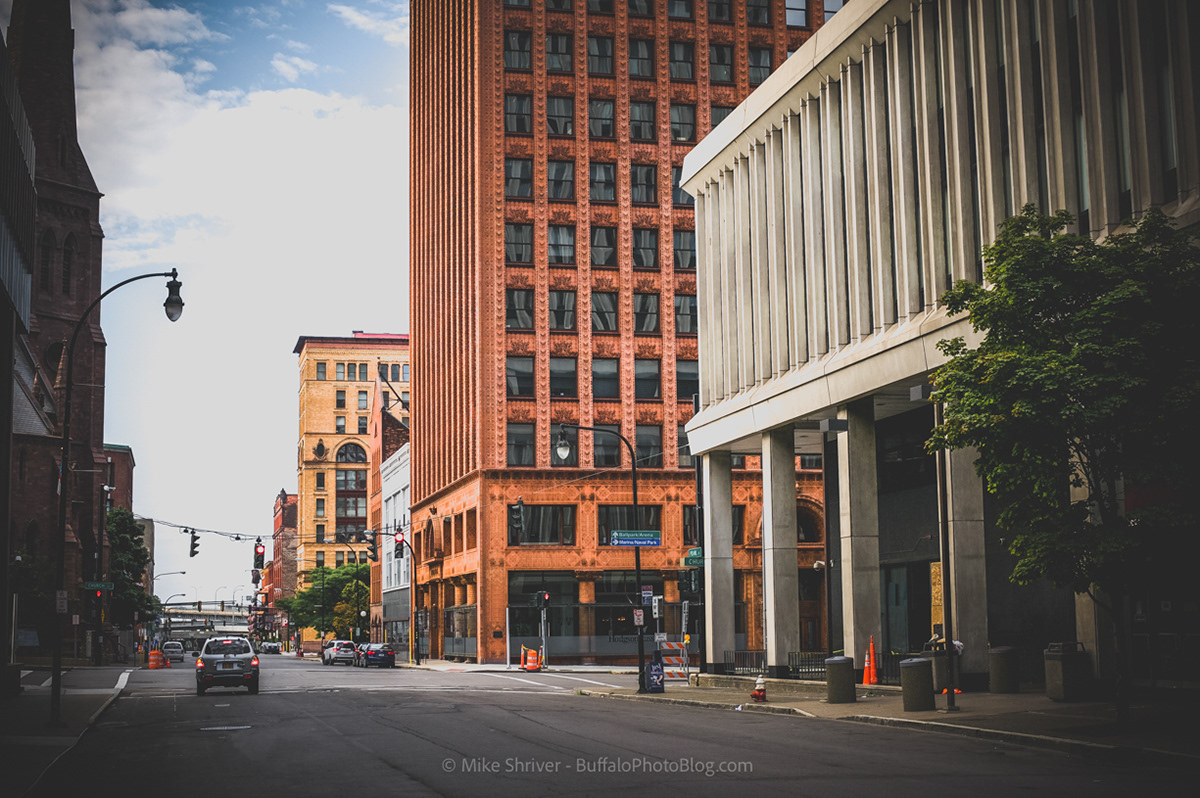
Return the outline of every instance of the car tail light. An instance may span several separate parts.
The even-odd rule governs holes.
[[[195,664],[196,668],[202,668],[204,667],[204,663],[202,659],[203,658],[198,658]]]
[[[259,661],[257,656],[254,656],[251,661],[251,665],[256,667],[259,665]]]

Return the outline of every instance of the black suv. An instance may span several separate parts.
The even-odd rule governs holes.
[[[250,641],[243,637],[214,637],[207,641],[196,663],[196,694],[201,697],[209,687],[247,687],[250,694],[257,694],[259,690],[259,660]]]

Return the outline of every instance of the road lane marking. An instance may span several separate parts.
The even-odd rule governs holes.
[[[248,725],[243,725],[241,726],[228,726],[206,727],[202,727],[200,731],[216,731],[239,730],[243,730],[253,728]]]
[[[485,672],[484,675],[500,678],[509,679],[530,684],[541,687],[549,687],[554,689],[563,690],[568,688],[558,685],[552,685],[518,677],[495,673]]]
[[[115,689],[116,691],[120,691],[124,689],[127,683],[132,670],[125,670],[118,679]]]

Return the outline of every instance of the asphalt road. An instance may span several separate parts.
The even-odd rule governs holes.
[[[578,695],[578,689],[633,685],[635,676],[589,673],[452,673],[402,669],[365,670],[264,655],[260,695],[219,687],[197,698],[191,668],[133,672],[121,697],[74,749],[58,760],[29,794],[51,796],[395,796],[710,796],[767,795],[809,796],[1054,795],[1131,795],[1153,788],[1159,794],[1190,794],[1193,787],[1178,772],[1117,767],[1038,749],[844,722],[611,700]]]

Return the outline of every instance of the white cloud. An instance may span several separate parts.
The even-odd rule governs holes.
[[[312,73],[318,71],[318,64],[298,56],[288,56],[281,53],[276,53],[271,60],[272,69],[290,83],[295,83],[302,74]]]
[[[327,9],[352,27],[379,37],[388,43],[394,45],[408,45],[410,38],[410,20],[408,3],[385,2],[381,4],[386,8],[381,12],[365,10],[352,6],[336,4],[328,4]]]

